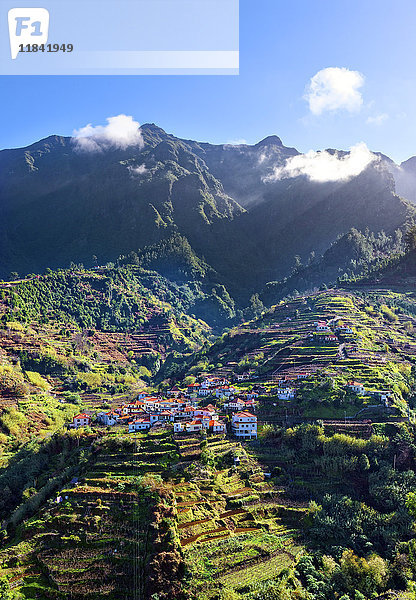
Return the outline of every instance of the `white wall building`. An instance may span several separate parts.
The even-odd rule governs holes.
[[[90,425],[91,421],[91,417],[87,414],[85,413],[81,413],[73,417],[73,427],[77,428]]]
[[[362,383],[354,381],[350,381],[348,384],[349,389],[355,393],[363,395],[365,392],[366,391],[364,386]]]
[[[295,396],[295,390],[292,388],[280,388],[276,390],[276,394],[278,398],[282,400],[286,400],[293,399]]]
[[[233,414],[232,419],[231,426],[233,434],[237,437],[247,438],[250,439],[257,438],[257,417],[249,412],[240,412]]]
[[[150,421],[148,421],[143,419],[139,419],[129,424],[129,433],[133,433],[133,432],[142,430],[146,430],[150,428]]]

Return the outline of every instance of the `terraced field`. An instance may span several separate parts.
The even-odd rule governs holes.
[[[52,496],[35,516],[23,522],[16,534],[0,552],[0,576],[6,576],[12,589],[19,592],[24,599],[39,598],[83,600],[149,598],[156,592],[162,600],[180,597],[181,571],[189,572],[184,594],[202,600],[216,597],[220,589],[241,589],[278,573],[283,568],[293,563],[300,548],[298,528],[304,512],[304,507],[291,507],[285,498],[285,490],[278,490],[265,479],[262,467],[241,445],[222,436],[213,436],[206,440],[190,436],[173,440],[169,432],[131,436],[108,434],[97,438],[81,452],[79,476]],[[179,588],[169,591],[169,581]],[[239,456],[240,464],[234,465],[234,456]]]
[[[175,457],[174,446],[163,433],[146,437],[137,435],[133,438],[109,436],[93,445],[79,482],[65,487],[33,518],[25,522],[16,540],[0,553],[1,575],[7,577],[12,587],[20,592],[23,598],[71,598],[75,600],[108,598],[121,600],[144,597],[149,586],[147,566],[155,552],[154,510],[159,500],[158,487],[161,483],[154,474],[166,470]],[[153,474],[147,482],[141,476],[149,473]]]
[[[403,417],[408,416],[408,403],[412,405],[413,369],[416,340],[412,318],[398,311],[389,311],[381,302],[400,302],[394,294],[357,296],[343,290],[328,290],[277,305],[253,321],[235,328],[211,347],[210,363],[220,362],[227,364],[228,356],[238,357],[235,368],[251,368],[266,390],[260,396],[258,414],[261,420],[273,423],[288,417],[325,419],[366,418],[386,420],[392,416]],[[326,334],[317,332],[315,322],[320,320],[332,321],[332,328],[336,330],[336,324],[349,326],[354,333],[337,333],[337,341],[324,340]],[[361,396],[348,391],[347,385],[350,380],[360,381],[369,393],[388,389],[391,393],[387,404],[368,394]],[[278,399],[275,387],[295,387],[295,399]],[[250,388],[254,381],[237,385],[242,389]],[[307,376],[297,380],[297,374],[304,372]]]
[[[252,585],[276,575],[284,568],[292,564],[301,548],[299,540],[299,527],[305,511],[303,506],[293,507],[286,499],[284,490],[278,490],[266,480],[261,466],[254,458],[249,456],[239,443],[213,435],[208,440],[204,452],[219,465],[215,471],[210,467],[194,469],[190,480],[174,483],[174,491],[177,503],[178,532],[186,564],[191,574],[191,591],[201,600],[216,598],[219,590],[224,588],[241,592],[248,591]],[[229,456],[240,456],[240,464],[235,466]]]

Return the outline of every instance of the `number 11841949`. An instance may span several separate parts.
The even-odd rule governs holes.
[[[74,48],[72,44],[59,44],[55,43],[55,44],[20,44],[19,47],[19,52],[46,52],[50,53],[61,52],[72,52]]]

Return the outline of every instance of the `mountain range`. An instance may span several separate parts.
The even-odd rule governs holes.
[[[253,293],[263,290],[268,282],[290,277],[295,266],[324,255],[333,244],[352,229],[377,233],[384,231],[390,237],[398,229],[404,230],[416,215],[416,157],[398,166],[381,154],[354,177],[328,181],[316,181],[304,174],[276,178],[275,173],[300,154],[296,149],[285,146],[278,136],[271,136],[254,145],[215,145],[177,138],[153,124],[144,124],[140,129],[143,143],[124,148],[110,147],[101,152],[81,151],[72,137],[51,136],[25,148],[0,151],[0,276],[7,278],[12,271],[22,274],[43,272],[46,268],[67,267],[70,263],[103,264],[150,247],[156,248],[178,234],[189,243],[192,252],[202,266],[206,281],[224,285],[242,306]],[[349,154],[329,149],[328,154],[343,159]]]

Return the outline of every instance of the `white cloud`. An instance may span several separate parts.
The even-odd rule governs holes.
[[[317,182],[346,181],[358,175],[371,163],[377,159],[376,155],[370,152],[365,143],[359,143],[350,148],[350,152],[344,155],[340,155],[336,150],[333,154],[327,151],[312,151],[289,158],[286,162],[284,166],[275,168],[272,174],[270,174],[264,181],[275,181],[304,175],[311,181]]]
[[[144,175],[148,170],[145,166],[145,164],[141,164],[141,165],[135,167],[131,166],[128,167],[131,174],[139,176],[142,175]]]
[[[355,112],[359,111],[363,103],[361,92],[358,90],[364,85],[364,77],[360,72],[338,67],[329,67],[319,71],[312,77],[306,90],[305,99],[308,101],[310,110],[314,115],[320,115],[326,111],[346,110],[350,112]]]
[[[107,125],[93,126],[89,124],[73,132],[76,146],[79,150],[90,152],[99,152],[111,148],[125,149],[130,146],[136,145],[141,147],[144,144],[140,129],[140,124],[131,117],[120,113],[120,115],[107,118]]]
[[[370,116],[366,119],[366,123],[369,124],[379,126],[389,118],[389,115],[386,113],[382,113],[375,116]]]

